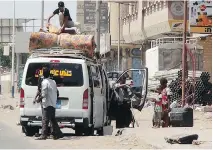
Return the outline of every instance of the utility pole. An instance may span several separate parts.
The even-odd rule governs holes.
[[[120,71],[120,3],[118,3],[118,71]]]
[[[13,30],[12,45],[12,68],[11,72],[12,76],[11,74],[12,82],[12,90],[11,88],[12,92],[11,90],[12,94],[12,98],[14,98],[15,87],[14,86],[14,75],[15,71],[14,67],[15,55],[15,0],[13,2]]]
[[[186,46],[186,42],[187,26],[187,14],[188,16],[187,7],[187,1],[185,0],[184,3],[184,21],[183,36],[183,43],[182,58],[182,107],[186,106],[185,105],[185,83],[187,71],[187,57]]]
[[[44,0],[42,0],[41,5],[41,27],[43,30],[44,26]]]
[[[0,96],[2,94],[1,91],[2,87],[1,89],[1,77],[2,73],[1,60],[1,56],[0,58]]]
[[[101,14],[100,9],[101,1],[97,0],[96,1],[96,45],[97,43],[95,53],[99,55],[100,53],[100,16]]]
[[[18,53],[16,53],[16,76],[17,84],[18,86],[19,80],[19,73],[20,59],[20,54]],[[18,88],[19,87],[17,87],[17,88]]]

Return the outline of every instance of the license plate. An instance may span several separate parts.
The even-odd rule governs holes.
[[[57,100],[56,105],[56,109],[60,109],[61,107],[61,100]]]

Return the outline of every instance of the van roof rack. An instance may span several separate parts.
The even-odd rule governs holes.
[[[43,57],[60,56],[65,56],[73,58],[84,59],[88,61],[95,61],[90,57],[89,57],[87,52],[82,50],[68,49],[64,49],[60,47],[51,47],[53,48],[48,48],[36,49],[32,50],[31,54],[31,58],[39,57]]]

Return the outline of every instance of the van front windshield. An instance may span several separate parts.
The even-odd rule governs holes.
[[[43,67],[47,67],[50,68],[51,78],[56,81],[57,86],[78,86],[78,87],[83,85],[83,79],[82,66],[81,64],[67,63],[30,63],[28,67],[26,77],[25,84],[31,86],[37,86],[38,84],[38,78],[43,75],[42,69]]]

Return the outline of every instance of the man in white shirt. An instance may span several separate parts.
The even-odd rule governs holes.
[[[41,85],[41,89],[42,105],[43,109],[42,118],[42,135],[36,140],[45,140],[47,139],[48,129],[49,122],[51,122],[52,132],[53,138],[56,139],[64,137],[59,127],[55,117],[56,101],[57,101],[58,93],[57,86],[55,81],[49,78],[50,76],[50,70],[47,68],[43,68],[43,74],[44,78]]]

